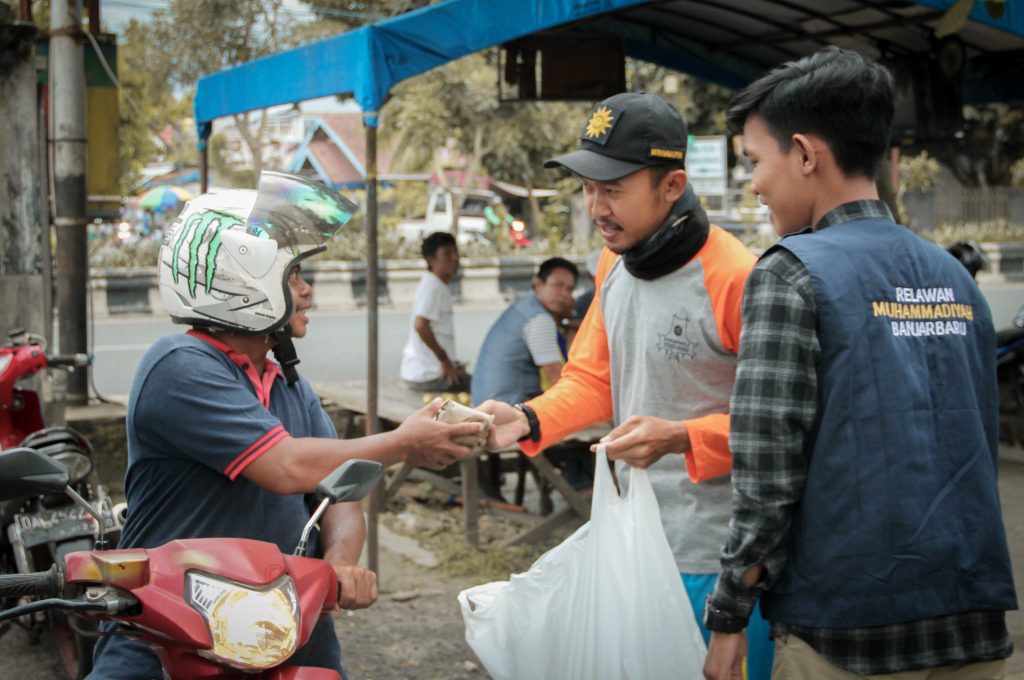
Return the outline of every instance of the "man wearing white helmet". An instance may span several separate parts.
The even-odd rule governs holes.
[[[305,336],[313,288],[300,275],[300,261],[324,250],[326,241],[351,217],[354,206],[343,197],[300,178],[264,172],[258,192],[238,190],[203,195],[188,203],[169,231],[158,264],[162,298],[174,322],[193,326],[187,333],[161,337],[140,361],[126,413],[129,456],[125,487],[129,509],[119,548],[152,548],[177,538],[234,537],[268,541],[290,555],[309,516],[305,498],[330,471],[350,458],[372,459],[387,465],[402,462],[439,469],[469,455],[470,449],[452,442],[451,437],[480,433],[480,424],[447,425],[433,420],[440,399],[418,411],[395,431],[341,442],[308,382],[298,375],[292,339]],[[366,527],[357,502],[331,506],[321,520],[315,551],[334,566],[341,584],[339,607],[353,609],[370,606],[377,597],[376,575],[357,566]],[[147,644],[120,636],[104,636],[97,645],[92,678],[138,679],[162,677],[159,661]],[[330,619],[321,620],[308,643],[288,663],[341,670],[340,648]],[[277,363],[267,356],[273,348]]]

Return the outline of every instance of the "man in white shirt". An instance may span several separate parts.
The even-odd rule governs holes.
[[[469,376],[454,359],[455,349],[452,296],[448,285],[459,269],[459,256],[454,236],[447,232],[435,232],[424,239],[421,250],[429,269],[421,278],[412,308],[409,336],[403,351],[400,376],[409,388],[418,391],[467,391],[469,386]]]

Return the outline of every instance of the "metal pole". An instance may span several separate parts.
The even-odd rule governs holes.
[[[84,53],[81,41],[81,8],[78,0],[55,0],[51,4],[51,27],[49,80],[52,99],[54,159],[55,214],[54,221],[57,233],[56,264],[59,350],[63,353],[87,353],[86,312],[87,259],[86,244],[86,127]],[[88,368],[69,374],[67,381],[67,403],[79,405],[87,403]]]
[[[205,194],[208,190],[208,147],[205,140],[201,145],[199,151],[199,163],[200,185],[200,192]]]
[[[365,124],[366,136],[366,222],[365,226],[367,241],[367,284],[368,334],[366,435],[372,435],[378,431],[378,269],[377,196],[377,132],[376,125]],[[371,570],[379,574],[378,518],[383,484],[383,479],[372,492],[369,499],[367,535],[368,565]]]

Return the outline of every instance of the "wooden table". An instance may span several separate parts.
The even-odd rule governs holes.
[[[481,505],[486,505],[486,501],[481,502],[478,480],[478,456],[485,451],[477,449],[474,455],[460,461],[462,483],[461,488],[453,482],[433,472],[405,463],[387,484],[382,494],[382,504],[391,498],[405,480],[411,478],[426,481],[443,491],[462,498],[467,539],[474,545],[478,543],[478,519]],[[509,545],[537,540],[576,516],[589,520],[590,500],[571,486],[556,467],[542,455],[525,458],[540,477],[565,499],[569,507],[544,519],[504,543]],[[343,383],[315,385],[314,389],[321,397],[332,402],[350,415],[340,434],[346,438],[360,436],[362,432],[357,422],[366,414],[367,385],[365,381],[351,381]],[[423,394],[415,392],[396,382],[381,382],[378,388],[378,416],[383,425],[395,427],[411,414],[424,406]],[[588,428],[572,435],[564,441],[594,443],[609,431],[611,425],[603,424]],[[497,453],[520,456],[521,450],[516,446]]]

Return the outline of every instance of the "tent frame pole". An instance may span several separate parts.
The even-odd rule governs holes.
[[[378,343],[379,326],[378,303],[378,211],[377,188],[377,126],[364,122],[366,137],[366,174],[365,178],[366,194],[366,214],[365,225],[367,246],[366,261],[366,287],[368,316],[367,335],[367,400],[365,432],[368,437],[379,431],[378,412]],[[378,518],[385,481],[383,477],[371,494],[368,501],[367,538],[368,568],[379,575]]]

